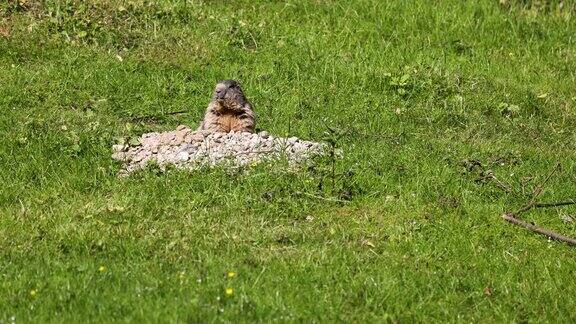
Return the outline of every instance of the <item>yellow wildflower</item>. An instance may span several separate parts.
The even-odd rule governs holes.
[[[31,297],[35,297],[37,293],[37,290],[33,289],[31,290],[30,291],[30,295]]]
[[[105,272],[106,271],[106,267],[102,265],[98,268],[99,273],[100,272]]]
[[[225,291],[225,295],[229,297],[233,295],[234,293],[234,292],[233,288],[226,288]]]
[[[232,278],[236,276],[236,273],[231,271],[227,273],[227,277],[229,278]]]

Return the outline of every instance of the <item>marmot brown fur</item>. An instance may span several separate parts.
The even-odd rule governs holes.
[[[238,82],[231,80],[224,80],[217,84],[213,94],[212,99],[205,113],[204,119],[197,130],[203,130],[211,132],[228,132],[233,131],[254,132],[255,120],[255,116],[251,105],[247,100]]]

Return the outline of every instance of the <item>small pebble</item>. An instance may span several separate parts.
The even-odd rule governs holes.
[[[189,153],[185,151],[183,151],[178,154],[178,156],[179,160],[183,162],[188,161],[189,159]]]

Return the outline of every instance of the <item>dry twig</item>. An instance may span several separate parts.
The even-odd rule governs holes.
[[[184,110],[180,111],[176,111],[172,112],[161,113],[146,115],[129,117],[128,119],[129,119],[133,122],[148,121],[153,120],[157,120],[165,116],[172,116],[192,113],[188,110]]]
[[[518,216],[518,215],[531,209],[535,206],[536,202],[536,199],[542,194],[544,186],[560,167],[560,163],[557,163],[550,173],[548,175],[542,182],[539,186],[538,184],[533,191],[533,194],[531,199],[528,203],[513,214],[513,215]]]
[[[322,200],[331,202],[340,203],[348,203],[350,202],[345,200],[334,198],[330,198],[319,196],[304,192],[298,191],[299,192],[294,192],[298,195],[303,195],[308,197]]]
[[[546,236],[552,239],[565,242],[571,245],[576,245],[576,239],[571,238],[554,232],[540,227],[530,223],[518,219],[511,213],[502,215],[502,218],[509,222],[514,224],[525,228],[532,231]]]
[[[559,202],[547,203],[538,203],[534,204],[533,208],[543,208],[554,207],[570,205],[576,204],[576,200],[570,200],[568,201]]]
[[[528,223],[517,218],[521,214],[528,211],[533,208],[538,208],[553,207],[576,204],[576,200],[564,201],[565,202],[542,203],[537,203],[536,200],[542,194],[544,186],[557,171],[560,167],[560,163],[557,163],[552,170],[542,182],[542,183],[534,188],[533,194],[529,202],[514,213],[505,213],[502,218],[511,223],[516,225],[546,236],[552,239],[568,243],[570,245],[576,245],[576,239],[571,238],[546,229],[540,227],[534,224]]]
[[[512,191],[511,188],[511,186],[498,179],[494,174],[493,171],[489,170],[486,176],[486,177],[491,179],[495,181],[497,187],[508,193]]]

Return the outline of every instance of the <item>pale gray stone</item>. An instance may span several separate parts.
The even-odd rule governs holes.
[[[178,154],[178,156],[179,160],[183,162],[188,161],[190,156],[188,152],[184,151],[183,151]]]

